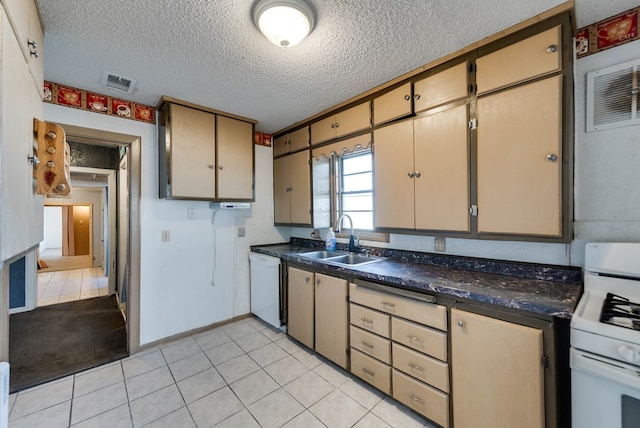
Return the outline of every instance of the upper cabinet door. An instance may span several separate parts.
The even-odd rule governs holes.
[[[477,69],[476,81],[478,95],[498,88],[525,81],[532,78],[561,70],[562,64],[562,58],[561,25],[555,27],[476,59]]]
[[[309,147],[309,128],[310,127],[306,126],[298,130],[294,131],[289,134],[289,152],[293,152],[304,149]]]
[[[335,128],[336,132],[336,137],[340,137],[359,131],[364,130],[371,127],[371,116],[370,105],[369,101],[364,103],[343,111],[336,114],[336,124]]]
[[[42,97],[42,90],[44,78],[44,36],[36,4],[34,0],[4,0],[6,10],[16,28],[17,37],[21,51],[29,64],[29,68],[35,85]],[[29,45],[30,41],[36,45]]]
[[[499,233],[558,237],[562,231],[562,76],[554,76],[546,79],[480,98],[477,103],[478,115],[477,143],[478,233]]]
[[[217,116],[217,139],[218,161],[217,181],[218,187],[217,198],[222,199],[254,199],[254,194],[253,172],[254,162],[253,124],[223,116]]]
[[[170,104],[170,123],[169,128],[171,149],[170,156],[171,188],[171,196],[179,198],[215,199],[215,167],[216,163],[215,144],[215,115],[213,114],[175,104]]]
[[[412,104],[411,83],[407,81],[407,83],[397,88],[378,97],[373,100],[373,109],[374,125],[380,124],[412,114]]]
[[[289,133],[279,137],[274,140],[273,147],[273,157],[286,154],[289,152]]]
[[[413,120],[407,120],[374,130],[374,167],[375,195],[375,227],[401,228],[414,229],[414,173],[413,150]]]
[[[414,85],[414,110],[417,112],[441,105],[451,101],[463,98],[467,96],[469,92],[468,85],[468,63],[464,62],[455,66],[418,81]]]
[[[469,232],[470,228],[469,213],[469,152],[467,118],[467,105],[462,105],[414,120],[414,143],[416,178],[415,183],[415,229],[425,229],[459,231]]]
[[[321,143],[335,138],[336,135],[335,126],[336,123],[335,116],[331,116],[317,122],[311,124],[311,144],[313,145]]]

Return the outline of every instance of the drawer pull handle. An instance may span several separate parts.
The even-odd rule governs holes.
[[[408,363],[409,367],[413,369],[424,373],[425,369],[421,367],[416,365],[413,363]]]
[[[371,377],[374,377],[375,375],[376,374],[372,371],[366,368],[362,368],[362,371],[367,375]]]
[[[367,319],[363,317],[362,316],[361,320],[363,324],[368,324],[372,326],[373,326],[373,320]]]
[[[381,303],[383,307],[389,307],[395,309],[395,304],[391,302],[387,301],[382,301]]]
[[[365,341],[361,341],[361,345],[362,344],[364,348],[367,348],[371,350],[372,351],[373,351],[374,345],[370,344]]]
[[[418,342],[422,344],[423,342],[422,338],[421,338],[411,335],[406,336],[408,337],[409,341],[416,342]]]
[[[425,401],[417,397],[410,393],[409,396],[409,398],[413,401],[417,402],[423,405],[424,405]]]

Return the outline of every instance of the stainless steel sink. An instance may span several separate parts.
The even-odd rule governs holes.
[[[303,253],[300,253],[299,256],[323,261],[328,263],[335,264],[350,265],[352,266],[365,264],[383,260],[382,258],[369,256],[341,251],[328,251],[323,250],[319,251],[315,251]]]
[[[361,254],[348,254],[341,256],[333,257],[326,260],[328,262],[341,264],[352,265],[360,265],[364,264],[378,261],[382,260],[381,258],[359,255]]]
[[[314,259],[324,259],[342,256],[344,255],[348,255],[348,253],[339,251],[330,251],[322,250],[320,251],[315,251],[303,253],[300,253],[299,256]]]

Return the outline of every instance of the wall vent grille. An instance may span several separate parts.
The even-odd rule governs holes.
[[[638,102],[640,63],[640,59],[597,70],[587,74],[587,132],[591,132],[620,127],[640,124],[640,109]]]

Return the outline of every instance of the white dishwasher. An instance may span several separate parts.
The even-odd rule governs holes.
[[[282,327],[281,316],[281,300],[284,296],[280,288],[280,260],[279,258],[257,253],[251,252],[249,253],[251,281],[251,294],[250,298],[251,306],[251,312],[258,317],[277,328]]]

